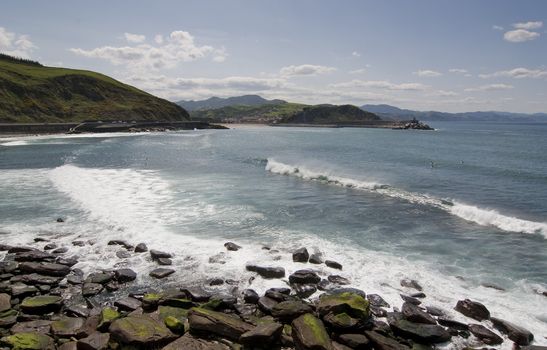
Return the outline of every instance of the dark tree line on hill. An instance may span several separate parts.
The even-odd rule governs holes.
[[[19,57],[16,57],[2,53],[0,53],[0,60],[9,61],[16,63],[20,63],[30,65],[42,67],[43,65],[36,61]]]

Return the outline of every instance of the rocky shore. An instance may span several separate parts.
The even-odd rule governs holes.
[[[459,300],[453,309],[466,317],[467,322],[456,321],[444,310],[428,305],[427,291],[415,279],[400,280],[401,287],[413,293],[401,294],[400,305],[389,305],[381,296],[350,287],[352,282],[336,273],[323,278],[313,269],[322,263],[335,270],[344,270],[337,261],[327,260],[302,248],[292,252],[293,260],[303,267],[287,276],[284,267],[249,264],[240,268],[257,274],[251,279],[265,278],[279,281],[279,287],[269,289],[262,295],[251,289],[230,288],[232,281],[219,278],[196,285],[185,285],[183,280],[177,288],[166,287],[163,291],[136,284],[137,273],[130,268],[115,268],[86,274],[78,268],[78,257],[70,255],[70,249],[39,237],[25,246],[0,245],[5,258],[0,264],[0,349],[57,349],[61,350],[138,349],[291,349],[314,350],[370,349],[383,350],[430,349],[447,345],[451,348],[485,348],[507,344],[516,349],[547,350],[545,346],[533,346],[534,335],[520,326],[491,315],[487,307],[479,302],[467,299]],[[119,247],[118,258],[135,254],[147,254],[151,262],[149,276],[160,280],[169,278],[175,271],[170,253],[148,248],[144,243],[135,244],[120,240],[111,240],[107,244]],[[224,246],[227,252],[240,250],[241,246],[228,241]],[[73,241],[71,245],[80,246],[99,244],[91,241]]]

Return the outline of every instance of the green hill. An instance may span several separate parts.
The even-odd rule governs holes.
[[[36,62],[17,59],[0,53],[0,122],[28,123],[33,122],[68,122],[90,120],[117,120],[180,121],[189,120],[189,115],[183,108],[166,100],[161,99],[138,89],[101,74],[89,71],[50,67],[43,66]]]
[[[317,105],[315,106],[309,106],[304,108],[300,111],[279,121],[280,123],[293,124],[355,124],[368,123],[372,121],[379,121],[382,119],[375,114],[368,112],[366,112],[355,106],[351,105]]]
[[[288,102],[278,99],[268,100],[256,95],[243,95],[241,96],[237,96],[226,98],[213,97],[203,100],[193,101],[178,101],[176,103],[188,111],[203,110],[216,109],[229,106],[241,105],[252,106],[257,106],[271,104],[283,104]]]
[[[213,122],[252,123],[270,123],[275,122],[292,115],[304,109],[308,105],[293,103],[283,103],[281,104],[269,104],[256,106],[242,105],[233,105],[215,109],[200,110],[190,111],[192,119]]]

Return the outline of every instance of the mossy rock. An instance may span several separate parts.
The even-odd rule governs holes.
[[[323,318],[326,323],[331,326],[337,329],[347,329],[355,327],[359,324],[359,320],[352,317],[345,313],[338,314],[328,314]]]
[[[298,348],[304,349],[333,350],[333,347],[331,341],[322,321],[311,314],[307,313],[299,317],[292,322],[292,336]]]
[[[160,304],[168,306],[176,307],[180,308],[189,309],[195,305],[191,300],[180,298],[168,298],[163,300],[162,301],[161,299]]]
[[[330,295],[325,294],[321,296],[317,306],[317,310],[322,317],[331,313],[335,315],[345,313],[354,318],[365,320],[370,317],[370,310],[369,301],[356,293],[348,292]]]
[[[106,307],[101,310],[101,312],[99,316],[99,324],[97,328],[97,329],[102,330],[106,330],[114,320],[118,319],[121,315],[118,311],[114,309],[109,307]]]
[[[17,321],[17,317],[18,313],[17,311],[13,309],[9,309],[0,313],[0,327],[8,327],[16,323]]]
[[[167,317],[174,317],[179,320],[184,322],[187,318],[189,310],[176,307],[166,306],[161,305],[163,306],[159,306],[158,311],[160,319],[164,322]]]
[[[158,293],[148,293],[143,296],[142,303],[142,305],[143,309],[148,310],[155,310],[157,307],[160,301],[163,297],[163,295]]]
[[[252,330],[254,326],[243,321],[239,318],[222,313],[202,308],[192,308],[188,315],[189,326],[191,331],[200,333],[215,334],[238,342],[240,336],[244,333]]]
[[[140,346],[146,348],[151,348],[159,345],[164,344],[177,338],[165,325],[147,316],[141,315],[139,316],[131,316],[114,320],[110,326],[109,331],[112,336],[122,344]]]
[[[27,313],[34,314],[49,313],[47,312],[58,311],[61,307],[63,302],[62,298],[58,296],[46,295],[30,297],[25,298],[21,304],[21,310]]]
[[[12,350],[55,350],[54,340],[48,336],[39,333],[33,332],[23,332],[4,337],[0,341],[1,343],[11,347]]]
[[[222,300],[214,298],[212,299],[211,299],[207,302],[201,305],[200,306],[201,309],[205,309],[214,311],[218,309],[222,303]]]
[[[185,330],[184,322],[177,318],[173,316],[167,316],[164,320],[165,325],[173,332],[177,334],[183,334]]]

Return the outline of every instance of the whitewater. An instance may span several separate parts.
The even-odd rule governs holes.
[[[288,275],[303,266],[292,261],[291,251],[302,246],[344,265],[342,272],[322,265],[313,267],[323,278],[334,273],[350,279],[353,287],[382,295],[393,307],[402,304],[399,294],[411,292],[399,284],[402,278],[416,279],[424,288],[426,305],[440,307],[456,320],[469,322],[453,309],[458,299],[469,298],[486,304],[493,315],[523,326],[535,334],[537,344],[547,344],[547,298],[539,293],[547,289],[547,187],[545,145],[547,129],[536,126],[481,125],[490,132],[477,135],[473,125],[445,123],[436,133],[359,129],[300,129],[259,127],[236,130],[120,135],[25,137],[0,141],[0,242],[26,245],[36,237],[52,239],[81,258],[77,266],[87,273],[101,268],[130,267],[138,273],[138,284],[152,287],[180,283],[195,284],[215,278],[233,279],[240,290],[251,287],[259,292],[284,285],[279,280],[250,279],[255,275],[241,268],[250,262],[285,267]],[[176,274],[160,283],[148,277],[150,262],[146,256],[136,255],[120,261],[116,246],[105,246],[110,239],[123,239],[173,253]],[[224,243],[232,240],[243,247],[238,252],[225,252]],[[84,247],[72,246],[73,240],[93,240],[99,244]],[[66,219],[62,225],[56,222],[57,216]],[[533,136],[537,142],[527,142]]]

